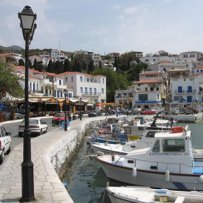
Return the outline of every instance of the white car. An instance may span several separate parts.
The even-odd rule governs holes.
[[[34,134],[40,135],[47,132],[48,130],[48,125],[39,118],[30,118],[29,121],[29,129],[31,133],[31,135]],[[25,123],[24,125],[25,120],[24,122],[24,120],[19,124],[18,129],[18,134],[20,137],[23,136],[24,130]]]
[[[0,123],[0,164],[2,164],[4,159],[4,155],[9,153],[11,149],[11,133],[6,131],[6,130]]]

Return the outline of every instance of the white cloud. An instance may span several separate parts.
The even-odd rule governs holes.
[[[37,16],[37,29],[32,44],[32,48],[57,48],[59,40],[61,43],[61,47],[65,50],[76,50],[81,49],[93,50],[104,53],[105,52],[116,51],[123,52],[133,50],[148,52],[158,51],[160,49],[169,49],[174,51],[186,49],[201,49],[203,42],[201,39],[203,35],[203,30],[200,25],[200,20],[203,16],[201,10],[203,3],[201,0],[196,0],[195,4],[188,0],[151,0],[133,1],[129,0],[121,1],[116,1],[108,0],[108,6],[102,5],[102,12],[96,10],[101,6],[99,2],[88,1],[85,3],[81,0],[74,1],[68,0],[0,0],[0,18],[4,19],[0,25],[0,45],[5,45],[9,46],[14,44],[24,46],[24,43],[19,25],[19,20],[16,14],[21,11],[25,5],[30,5]]]

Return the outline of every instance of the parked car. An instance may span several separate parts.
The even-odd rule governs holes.
[[[101,116],[102,114],[102,112],[100,111],[92,111],[88,113],[88,117],[92,117]]]
[[[0,164],[2,164],[4,159],[4,155],[9,153],[11,149],[11,133],[6,131],[6,130],[2,125],[1,123],[0,125]]]
[[[155,110],[146,109],[146,110],[141,111],[140,114],[143,115],[153,115],[157,113]]]
[[[44,122],[39,118],[30,118],[29,121],[29,130],[31,131],[31,135],[35,134],[40,135],[47,132],[48,130],[48,126],[46,122]],[[23,136],[25,124],[24,123],[25,121],[24,120],[19,124],[18,129],[18,134],[20,137]]]
[[[60,122],[65,120],[65,113],[63,112],[62,112],[55,114],[53,117],[52,122],[52,126],[56,126],[57,124],[57,127],[60,123]]]
[[[24,118],[24,114],[19,113],[15,113],[15,118],[18,119],[23,119]]]

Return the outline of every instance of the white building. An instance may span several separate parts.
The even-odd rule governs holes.
[[[73,96],[77,98],[81,98],[84,100],[88,100],[90,103],[103,102],[101,103],[106,102],[106,76],[98,75],[95,76],[78,72],[64,72],[66,73],[61,73],[60,76],[62,76],[64,81],[64,85],[65,85],[70,88],[73,89]]]
[[[43,96],[59,98],[64,98],[64,91],[65,89],[68,91],[67,94],[69,98],[73,98],[73,89],[70,88],[65,85],[64,86],[64,81],[62,76],[52,73],[45,72],[41,72],[33,69],[29,69],[29,92],[30,96]],[[25,69],[24,66],[16,66],[15,69],[15,74],[19,76],[19,81],[22,87],[24,88],[24,80],[25,76],[24,73]]]
[[[126,90],[116,90],[115,92],[115,96],[114,100],[116,104],[121,106],[125,108],[132,108],[133,106],[133,100],[135,92],[133,88],[132,90],[130,87]]]
[[[187,62],[179,60],[175,60],[177,61],[161,61],[156,64],[151,65],[147,68],[153,71],[158,71],[165,72],[172,69],[183,69],[187,68],[188,65]]]
[[[51,52],[51,59],[55,61],[64,61],[66,58],[65,54],[59,50],[57,49],[52,49]]]
[[[158,79],[153,79],[155,80],[149,79],[151,80],[144,80],[136,81],[135,80],[134,85],[136,92],[134,100],[134,107],[136,107],[146,109],[156,107],[162,107],[163,103],[163,95],[165,94],[164,85],[163,81],[162,81]]]
[[[157,64],[162,61],[173,62],[176,60],[176,56],[171,56],[167,55],[165,56],[161,56],[157,54],[149,54],[147,55],[143,56],[145,57],[140,58],[140,61],[149,65],[152,65]]]
[[[128,90],[117,90],[115,94],[115,100],[116,104],[123,104],[123,107],[127,106],[130,107],[134,107],[146,109],[149,108],[158,107],[162,107],[163,104],[166,97],[166,77],[164,73],[155,71],[145,71],[147,72],[140,73],[140,79],[139,81],[135,81],[132,86],[128,87]]]
[[[186,70],[179,70],[175,69],[177,70],[172,70],[168,72],[168,73],[170,77],[169,86],[170,94],[169,92],[170,97],[169,100],[170,106],[170,110],[177,110],[182,111],[187,107],[193,107],[203,102],[203,82],[202,84],[203,78],[203,74],[191,74],[190,71]]]
[[[202,52],[194,51],[190,51],[186,52],[183,52],[179,54],[179,59],[183,59],[182,60],[187,62],[189,63],[193,62],[197,62],[198,60],[202,58]]]

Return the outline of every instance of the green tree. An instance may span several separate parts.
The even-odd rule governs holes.
[[[23,95],[23,90],[19,83],[19,78],[14,74],[11,72],[13,71],[12,66],[6,63],[0,62],[0,99],[1,99],[5,96],[6,92],[7,92],[11,95],[15,97],[22,97]]]
[[[126,76],[129,81],[135,81],[139,80],[139,74],[143,71],[147,69],[147,64],[143,63],[139,63],[137,64],[133,64],[131,68],[127,71],[126,72]]]
[[[65,59],[64,64],[64,72],[67,72],[71,70],[70,67],[70,61],[67,59]]]
[[[48,67],[47,68],[47,72],[53,73],[54,71],[54,64],[51,59],[50,61],[49,59]]]
[[[102,75],[106,76],[106,82],[107,90],[106,88],[107,96],[107,102],[114,102],[114,100],[115,90],[124,89],[126,89],[129,84],[125,76],[125,75],[118,73],[109,68],[105,68],[101,69],[99,68],[92,72],[93,75]]]

